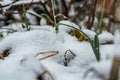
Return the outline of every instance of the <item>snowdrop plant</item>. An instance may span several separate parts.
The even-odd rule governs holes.
[[[58,30],[59,28],[58,29],[59,25],[63,25],[67,27],[70,27],[77,30],[88,39],[90,43],[95,56],[97,61],[101,60],[100,59],[100,55],[99,46],[99,40],[97,35],[95,35],[93,41],[86,33],[85,34],[82,30],[70,25],[61,23],[58,23],[57,26]]]

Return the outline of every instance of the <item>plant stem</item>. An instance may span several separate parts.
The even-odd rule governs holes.
[[[106,0],[104,0],[102,7],[101,17],[100,20],[99,25],[99,27],[98,31],[99,29],[98,34],[101,33],[102,21],[103,21],[104,13],[105,9],[104,11],[105,7]]]
[[[26,13],[26,9],[23,3],[23,8],[24,20],[27,30],[29,31],[28,23]]]

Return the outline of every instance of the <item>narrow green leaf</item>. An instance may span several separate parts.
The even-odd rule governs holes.
[[[99,46],[99,40],[96,34],[93,41],[86,33],[85,33],[81,30],[70,25],[61,23],[59,23],[55,26],[59,27],[57,26],[62,25],[73,28],[74,29],[78,30],[87,38],[88,38],[89,41],[95,56],[97,61],[101,60],[100,59],[100,55]]]
[[[94,40],[94,45],[96,58],[99,62],[100,59],[100,55],[99,46],[99,40],[97,35],[95,35]]]
[[[24,20],[25,25],[27,30],[29,31],[30,30],[28,26],[28,23],[26,13],[26,9],[23,3],[23,8]]]

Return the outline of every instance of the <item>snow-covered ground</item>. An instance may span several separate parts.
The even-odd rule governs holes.
[[[0,62],[0,79],[3,80],[37,80],[37,77],[43,73],[45,72],[47,73],[42,75],[44,79],[45,80],[53,80],[51,79],[58,80],[108,80],[112,66],[112,64],[114,56],[119,55],[120,53],[119,49],[120,47],[120,35],[119,31],[116,31],[115,36],[107,32],[104,32],[99,35],[100,46],[100,50],[101,58],[100,62],[97,62],[94,54],[90,44],[88,41],[78,41],[76,37],[75,36],[71,36],[69,33],[72,28],[64,26],[65,25],[59,25],[59,30],[57,34],[54,27],[47,25],[45,26],[28,26],[32,28],[32,30],[28,31],[22,30],[6,35],[5,36],[0,42],[0,50],[1,54],[4,50],[8,49],[10,50],[9,52],[10,54],[2,60]],[[82,31],[88,35],[91,39],[95,36],[95,32],[85,29],[81,29]],[[41,60],[38,59],[43,58],[53,53],[48,51],[56,51],[60,52],[58,54],[48,58]],[[62,21],[59,23],[62,23],[70,25],[75,27],[79,29],[79,27],[73,23],[72,23],[68,21]],[[69,52],[66,54],[67,60],[68,58],[67,66],[65,66],[65,55],[66,51]],[[47,52],[43,54],[39,54],[37,57],[36,54],[40,52]],[[109,40],[111,42],[115,42],[112,44],[108,44]],[[4,31],[4,35],[5,33],[7,31]],[[73,54],[70,53],[72,52]]]

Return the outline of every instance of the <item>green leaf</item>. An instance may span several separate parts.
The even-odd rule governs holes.
[[[59,25],[63,25],[69,27],[70,27],[79,31],[87,38],[88,38],[89,41],[95,56],[97,61],[101,60],[100,59],[100,55],[99,46],[99,40],[97,35],[96,34],[93,41],[86,33],[85,33],[81,30],[70,25],[61,23],[58,23],[56,26],[58,27]]]
[[[24,20],[25,26],[28,31],[30,30],[28,26],[28,23],[26,13],[26,8],[23,3],[23,8]]]
[[[95,35],[94,40],[94,45],[96,58],[99,62],[100,59],[100,55],[99,46],[99,40],[97,35]]]

